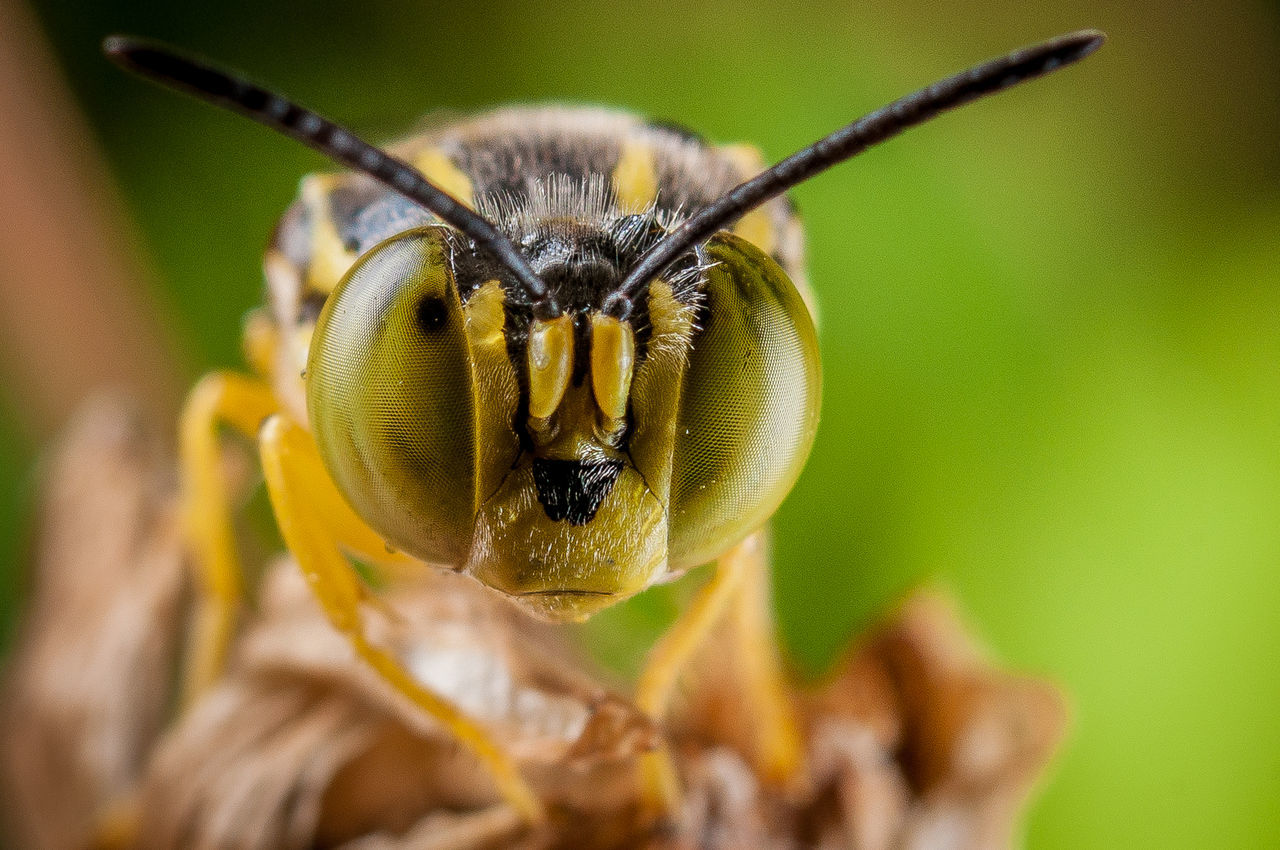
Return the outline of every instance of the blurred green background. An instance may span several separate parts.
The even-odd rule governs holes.
[[[156,36],[240,67],[374,137],[396,136],[427,111],[546,100],[611,104],[682,122],[719,141],[754,140],[775,160],[865,111],[948,72],[1027,42],[1088,25],[1107,30],[1111,43],[1081,66],[939,120],[795,191],[809,230],[812,280],[821,302],[826,384],[822,430],[805,475],[777,518],[776,592],[782,626],[799,668],[816,674],[851,636],[913,585],[934,578],[953,591],[998,658],[1061,682],[1075,707],[1072,735],[1026,824],[1032,848],[1280,846],[1280,522],[1280,143],[1280,12],[1274,3],[1077,3],[780,2],[712,0],[683,8],[660,2],[317,3],[234,0],[218,4],[37,0],[34,10],[89,127],[76,146],[102,154],[140,228],[143,258],[158,271],[146,295],[181,346],[186,379],[213,365],[237,365],[239,319],[261,296],[260,249],[303,173],[324,166],[318,156],[246,123],[126,77],[99,58],[97,42],[112,30]],[[11,389],[0,424],[0,543],[8,565],[24,564],[40,434]],[[604,621],[620,628],[644,620],[657,603],[643,602]],[[21,593],[21,566],[2,573],[7,596]],[[12,632],[15,605],[5,602],[5,634]]]

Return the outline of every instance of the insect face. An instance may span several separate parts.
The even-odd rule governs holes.
[[[802,300],[779,266],[744,240],[724,235],[709,243],[702,259],[651,286],[627,320],[604,314],[601,304],[625,270],[600,260],[628,251],[584,252],[537,267],[568,308],[555,319],[536,319],[516,288],[443,228],[423,227],[391,238],[366,254],[331,295],[312,339],[307,375],[308,417],[325,463],[348,501],[392,545],[427,562],[455,565],[549,619],[578,619],[642,590],[666,572],[703,563],[761,523],[772,513],[800,470],[816,429],[820,371],[815,334]]]

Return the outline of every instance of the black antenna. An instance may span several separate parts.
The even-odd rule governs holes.
[[[605,310],[621,318],[629,314],[633,296],[649,281],[661,275],[679,257],[754,208],[823,171],[945,111],[1040,76],[1084,58],[1100,47],[1106,36],[1097,30],[1080,30],[994,59],[942,80],[894,102],[859,119],[794,154],[733,189],[686,220],[644,254],[605,303]]]
[[[488,221],[427,180],[416,168],[364,141],[345,128],[279,95],[210,65],[181,56],[169,48],[128,37],[111,35],[102,43],[105,54],[121,66],[167,86],[187,92],[209,102],[241,114],[309,146],[349,168],[366,173],[421,206],[461,232],[513,274],[528,295],[538,318],[553,318],[561,313],[547,285],[543,282],[517,247]]]

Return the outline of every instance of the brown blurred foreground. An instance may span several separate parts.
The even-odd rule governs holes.
[[[670,727],[661,731],[604,686],[554,628],[532,622],[470,579],[435,573],[419,586],[386,593],[391,606],[374,617],[378,638],[406,657],[412,670],[497,730],[553,813],[547,825],[529,830],[496,800],[487,777],[464,751],[395,697],[352,657],[346,642],[327,626],[296,570],[284,559],[272,566],[223,685],[173,724],[174,682],[190,596],[171,495],[170,466],[128,411],[108,401],[82,414],[48,468],[35,595],[5,689],[0,737],[7,833],[20,847],[269,848],[341,847],[353,850],[586,847],[737,848],[766,847],[954,848],[1014,845],[1019,813],[1062,735],[1065,710],[1052,686],[996,671],[978,654],[944,600],[918,595],[861,638],[825,685],[794,693],[806,725],[807,763],[801,777],[784,789],[758,779],[743,756],[751,707],[735,697],[714,646],[703,652]],[[680,808],[662,824],[640,816],[635,762],[664,735],[674,750],[686,790]]]
[[[0,127],[0,388],[18,425],[41,444],[53,436],[88,395],[103,386],[121,387],[134,394],[153,416],[171,418],[177,413],[182,387],[179,349],[172,334],[173,320],[159,302],[134,229],[96,147],[93,133],[78,113],[26,3],[16,0],[0,0]]]

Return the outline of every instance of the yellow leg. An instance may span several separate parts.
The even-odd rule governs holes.
[[[182,520],[192,547],[201,590],[184,676],[184,703],[188,705],[209,687],[221,672],[243,591],[242,571],[235,550],[227,485],[222,476],[219,425],[226,423],[253,440],[261,422],[278,409],[274,396],[267,384],[243,375],[219,372],[206,375],[192,391],[182,414],[179,436]]]
[[[758,544],[758,532],[729,551],[717,562],[713,576],[700,591],[687,609],[653,649],[637,684],[635,701],[638,708],[657,723],[663,722],[680,673],[694,652],[704,641],[718,621],[742,580],[745,563],[740,551]],[[674,809],[679,796],[678,779],[670,754],[665,748],[643,755],[640,764],[642,804],[651,811],[664,812]]]
[[[136,793],[131,793],[126,797],[117,798],[97,813],[93,833],[88,842],[88,850],[126,850],[137,846],[140,829],[141,814]]]
[[[712,578],[701,589],[691,604],[653,649],[637,685],[635,702],[638,708],[656,722],[662,721],[669,706],[679,675],[694,652],[704,641],[721,617],[728,603],[740,584],[746,567],[745,552],[760,544],[758,531],[717,560]]]
[[[735,663],[746,703],[751,706],[755,751],[751,755],[757,769],[766,781],[783,784],[795,777],[801,765],[803,746],[798,719],[791,699],[779,651],[779,644],[773,617],[766,541],[762,538],[752,550],[743,554],[743,577],[727,615],[727,634],[732,647],[728,653]],[[766,533],[760,532],[757,537],[764,538]]]
[[[335,486],[324,467],[312,439],[308,436],[308,446],[312,456],[301,475],[305,475],[310,489],[306,491],[308,507],[319,517],[345,552],[367,563],[395,569],[421,568],[423,562],[389,548],[383,538],[367,525],[351,507]]]
[[[359,605],[366,594],[355,572],[341,554],[340,545],[329,522],[331,512],[349,511],[325,470],[310,434],[281,414],[267,421],[260,434],[260,451],[267,487],[282,535],[331,623],[348,637],[359,657],[372,666],[388,683],[443,726],[482,760],[491,772],[504,799],[530,822],[543,819],[542,806],[520,775],[512,759],[482,727],[459,711],[456,706],[424,687],[408,673],[393,655],[365,640]],[[353,513],[348,518],[362,525]]]
[[[766,530],[757,531],[720,558],[710,581],[703,587],[683,615],[655,647],[637,685],[636,705],[652,719],[661,724],[669,707],[681,671],[723,617],[734,650],[730,653],[756,721],[756,752],[750,756],[766,779],[782,782],[794,775],[800,763],[802,747],[798,724],[786,688],[770,612]],[[659,810],[669,810],[678,796],[678,781],[669,754],[661,750],[647,755],[642,763],[642,787],[646,805]]]

